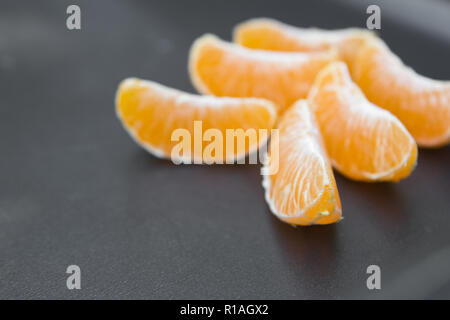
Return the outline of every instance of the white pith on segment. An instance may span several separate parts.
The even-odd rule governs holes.
[[[328,140],[327,150],[334,167],[343,174],[354,178],[358,177],[369,180],[381,180],[388,179],[396,172],[405,166],[410,159],[416,146],[413,138],[399,120],[387,110],[382,109],[368,101],[358,87],[353,82],[344,63],[337,62],[330,65],[319,74],[308,98],[312,109],[317,115],[323,136]],[[376,147],[372,149],[365,148],[367,144],[371,143],[376,140]],[[338,128],[343,133],[339,135],[334,134]],[[350,168],[344,161],[354,163]],[[404,144],[396,143],[400,140],[408,142]],[[387,152],[390,156],[386,157]]]
[[[331,215],[341,218],[341,210],[336,203],[334,198],[339,196],[331,197],[334,202],[332,212],[308,212],[322,197],[326,189],[334,193],[334,179],[315,119],[305,100],[300,100],[288,110],[279,122],[279,144],[275,146],[270,146],[268,150],[279,152],[279,171],[273,175],[263,175],[263,186],[265,190],[265,199],[274,215],[287,222],[295,224],[308,225],[319,223],[321,218]],[[269,156],[269,162],[265,164],[266,171],[273,164]],[[271,144],[276,143],[272,139]]]

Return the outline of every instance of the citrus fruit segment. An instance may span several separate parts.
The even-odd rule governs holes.
[[[357,58],[352,67],[352,76],[370,101],[391,112],[401,120],[420,146],[427,147],[437,147],[450,142],[450,81],[443,81],[433,80],[420,75],[410,68],[404,65],[400,59],[393,53],[381,39],[373,39],[365,44],[360,51]]]
[[[249,48],[280,51],[298,51],[303,52],[312,51],[327,50],[334,48],[338,50],[341,59],[348,63],[352,61],[359,47],[365,42],[366,38],[375,36],[373,33],[367,30],[356,28],[352,28],[336,30],[328,30],[313,28],[301,28],[288,25],[273,19],[265,18],[258,18],[245,21],[235,27],[233,38],[235,42]]]
[[[189,68],[191,79],[197,90],[204,94],[212,94],[218,96],[247,97],[256,97],[268,99],[276,103],[282,111],[298,99],[306,97],[317,73],[330,62],[336,60],[336,51],[305,53],[286,53],[261,50],[253,50],[234,44],[225,42],[212,35],[205,35],[195,41],[190,51]]]
[[[268,161],[262,170],[272,171],[272,174],[263,175],[263,186],[265,190],[265,199],[274,215],[285,222],[295,225],[330,224],[338,221],[342,218],[340,200],[333,174],[314,115],[308,107],[306,100],[299,100],[283,114],[278,124],[279,134],[279,139],[271,139],[268,157]],[[272,152],[279,152],[279,157],[275,156]]]
[[[346,65],[342,62],[337,62],[330,65],[320,72],[308,97],[310,105],[316,116],[333,166],[344,175],[355,180],[374,181],[397,181],[408,176],[415,167],[417,156],[417,147],[415,141],[400,121],[392,114],[368,101],[356,84],[352,82]]]
[[[272,102],[263,99],[249,98],[223,98],[208,96],[200,96],[186,93],[160,85],[154,82],[130,78],[123,81],[119,86],[116,96],[116,112],[124,127],[138,144],[157,157],[170,158],[175,162],[200,163],[221,163],[240,159],[249,153],[256,151],[267,139],[271,132],[263,132],[270,130],[274,126],[276,119],[276,108]],[[240,130],[246,133],[254,133],[253,138],[249,135],[244,144],[239,147],[238,143],[234,143],[234,135],[231,142],[226,140],[228,131],[234,134],[234,130]],[[180,153],[181,142],[186,142],[184,150]]]

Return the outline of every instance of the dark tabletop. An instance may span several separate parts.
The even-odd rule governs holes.
[[[152,156],[136,145],[123,130],[114,113],[114,95],[118,83],[125,77],[138,76],[193,93],[186,66],[189,47],[195,38],[208,31],[230,40],[232,26],[249,17],[269,16],[294,25],[333,28],[352,26],[365,27],[366,18],[365,7],[348,1],[275,1],[268,3],[252,1],[78,1],[0,1],[0,298],[189,298],[261,298],[284,299],[311,298],[369,298],[392,297],[421,298],[450,298],[450,148],[420,150],[418,166],[409,178],[399,183],[357,183],[335,174],[343,206],[344,221],[334,225],[303,228],[294,228],[277,220],[270,212],[264,200],[258,165],[178,166]],[[449,3],[439,2],[439,14],[428,16],[429,23],[420,24],[423,4],[412,0],[418,11],[388,9],[383,0],[381,35],[403,60],[424,75],[439,79],[450,79],[450,38],[438,16],[449,16]],[[79,4],[82,12],[82,30],[66,30],[66,7],[73,3]],[[373,264],[381,266],[382,288],[379,292],[366,289],[366,268]],[[67,290],[66,285],[66,267],[73,264],[81,267],[81,290]]]

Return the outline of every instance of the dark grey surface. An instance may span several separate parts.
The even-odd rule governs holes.
[[[343,1],[280,1],[264,4],[253,1],[184,1],[169,3],[162,1],[1,1],[0,10],[0,298],[263,298],[286,299],[309,298],[376,298],[383,297],[450,298],[449,268],[450,222],[449,201],[450,179],[450,149],[420,150],[418,167],[411,177],[397,184],[368,184],[352,182],[336,174],[345,220],[335,225],[295,229],[279,221],[271,215],[264,201],[258,166],[177,166],[149,155],[132,142],[115,117],[113,100],[117,84],[125,77],[136,76],[153,80],[181,89],[192,91],[186,71],[187,54],[191,42],[202,33],[211,32],[228,39],[235,23],[254,16],[270,16],[295,25],[334,28],[365,25],[366,12]],[[434,78],[450,79],[448,40],[404,26],[395,19],[382,19],[382,36],[403,59],[421,73]],[[80,4],[82,11],[82,31],[68,31],[65,27],[65,8],[72,3]],[[377,263],[382,268],[382,291],[370,293],[366,288],[366,266]],[[70,292],[66,287],[66,267],[71,264],[80,265],[82,272],[82,290]]]

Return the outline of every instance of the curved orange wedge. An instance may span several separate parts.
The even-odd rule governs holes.
[[[315,113],[333,166],[344,175],[355,180],[376,181],[397,181],[406,177],[411,173],[415,166],[417,158],[417,147],[415,141],[400,121],[389,112],[369,102],[358,87],[352,81],[346,66],[343,62],[337,62],[330,65],[320,72],[308,98],[312,109]]]
[[[263,99],[249,98],[223,98],[193,95],[163,86],[154,82],[130,78],[121,82],[116,95],[116,108],[117,114],[124,127],[138,144],[157,157],[170,158],[175,162],[200,163],[221,163],[239,159],[252,152],[256,151],[267,139],[269,132],[265,135],[260,133],[260,129],[270,130],[274,126],[276,119],[276,108],[272,102]],[[226,146],[227,129],[243,129],[246,133],[248,129],[254,129],[256,139],[248,138],[244,148],[238,149],[236,144],[232,149]],[[186,148],[180,152],[180,144],[185,140]],[[216,143],[215,148],[211,148],[212,142]],[[183,135],[175,134],[181,130]]]
[[[358,48],[365,42],[368,37],[374,37],[373,33],[365,29],[353,28],[334,30],[328,30],[312,28],[301,28],[288,25],[273,19],[265,18],[255,18],[243,22],[237,25],[234,30],[233,38],[235,42],[249,48],[282,51],[292,51],[303,52],[324,50],[328,50],[334,48],[338,51],[341,59],[348,63],[353,60]]]
[[[450,81],[441,81],[429,79],[418,74],[413,70],[404,65],[396,55],[392,53],[383,41],[379,39],[373,39],[364,45],[352,67],[352,76],[370,101],[391,112],[401,120],[420,146],[427,147],[436,147],[444,145],[450,142]]]
[[[333,174],[314,115],[308,107],[306,100],[300,100],[287,110],[281,118],[278,125],[279,133],[279,139],[271,139],[270,152],[279,152],[278,158],[271,153],[263,170],[274,171],[273,175],[263,175],[263,186],[265,190],[265,198],[273,214],[283,221],[295,225],[329,224],[339,221],[342,217],[340,199]],[[277,165],[273,159],[279,159]],[[270,169],[277,167],[278,171]]]
[[[264,98],[275,102],[283,111],[297,99],[306,97],[317,73],[330,62],[336,60],[336,51],[305,53],[286,53],[258,50],[253,50],[234,44],[225,42],[212,35],[205,35],[195,41],[190,51],[189,68],[191,79],[197,90],[204,94],[212,94],[217,96],[254,97]]]

